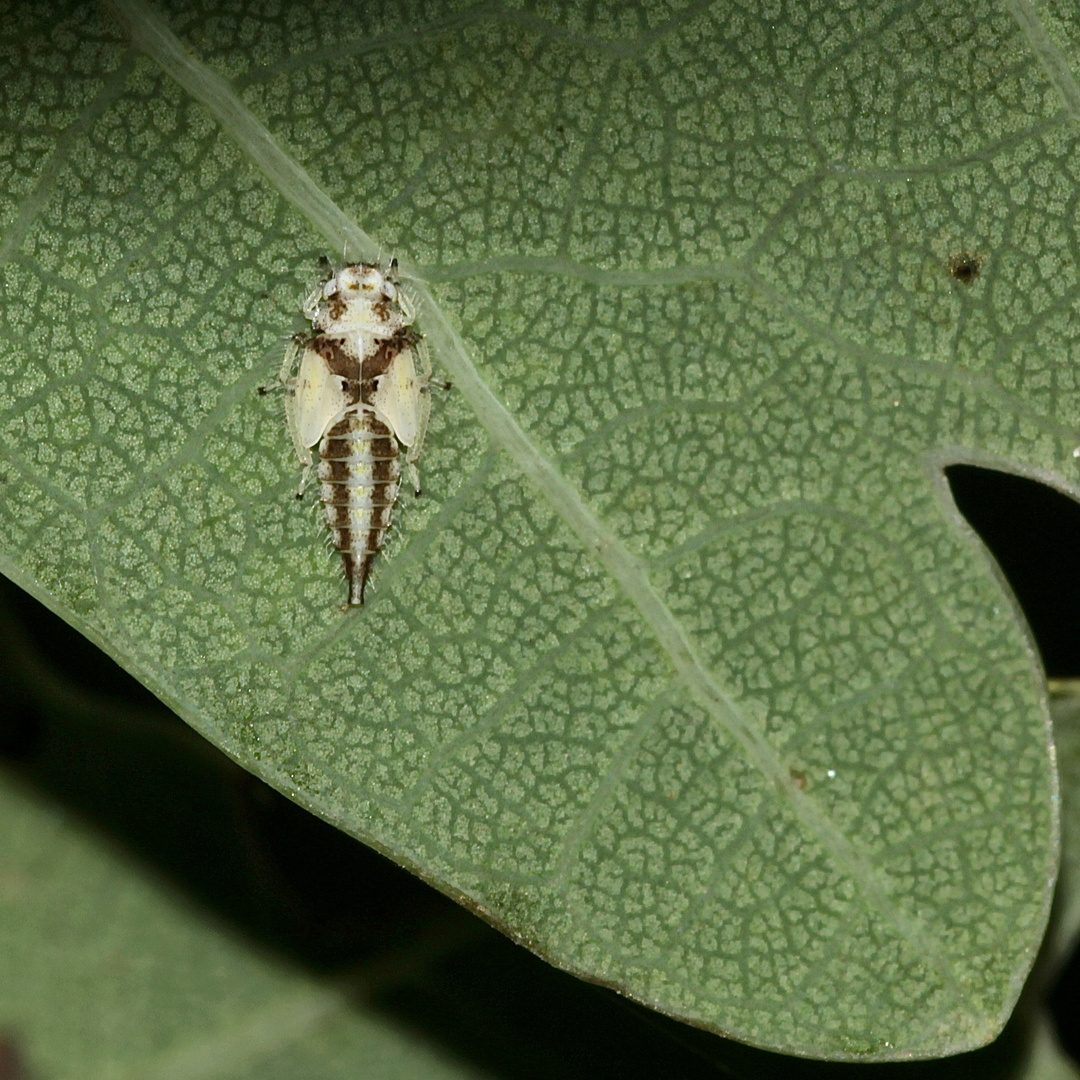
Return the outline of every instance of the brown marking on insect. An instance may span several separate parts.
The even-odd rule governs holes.
[[[326,299],[327,310],[330,317],[334,320],[340,320],[345,314],[348,309],[348,304],[345,298],[338,293]]]
[[[347,538],[348,541],[343,549],[339,547],[342,556],[344,575],[350,587],[350,604],[352,604],[352,593],[353,589],[352,584],[356,577],[358,568],[357,567],[356,560],[351,551],[351,538]],[[363,585],[361,585],[360,592],[360,604],[363,604]],[[366,584],[366,576],[363,583]]]
[[[393,339],[384,343],[380,347],[364,358],[361,379],[365,402],[369,401],[368,394],[374,391],[374,381],[388,371],[398,350],[392,350],[388,347]]]
[[[372,480],[376,486],[390,483],[396,481],[399,475],[399,471],[396,465],[396,457],[373,459],[372,470]]]
[[[971,284],[980,274],[983,261],[983,256],[968,252],[962,252],[950,258],[948,265],[949,272],[952,277],[964,284]]]
[[[409,328],[403,328],[381,342],[378,348],[363,359],[361,379],[365,403],[370,403],[369,394],[373,393],[375,388],[374,381],[387,372],[395,359],[405,348],[415,346],[421,337]]]
[[[347,349],[345,339],[323,335],[317,335],[309,341],[310,346],[324,359],[330,371],[334,374],[347,380],[351,383],[358,383],[360,378],[360,360]]]
[[[326,462],[348,458],[350,454],[349,437],[350,432],[349,417],[345,417],[331,428],[323,440],[320,450],[321,459]]]
[[[333,544],[342,555],[344,572],[349,585],[349,605],[362,605],[365,589],[375,560],[391,522],[400,481],[399,448],[391,430],[368,409],[360,409],[349,413],[329,429],[321,442],[319,473],[325,517],[333,538]]]
[[[346,482],[348,478],[349,472],[347,463],[339,459],[331,459],[326,461],[327,467],[326,471],[327,475],[324,482],[340,484]]]
[[[382,546],[386,531],[391,523],[393,506],[396,501],[400,471],[397,460],[397,443],[389,428],[373,416],[369,420],[369,429],[382,437],[375,441],[385,444],[387,450],[393,449],[393,458],[388,455],[373,464],[373,475],[374,485],[371,496],[374,508],[371,513],[370,527],[366,542],[359,589],[359,599],[362,604],[364,592],[376,555]]]
[[[398,455],[398,448],[396,440],[391,437],[372,439],[370,443],[370,455],[373,461],[396,459]]]

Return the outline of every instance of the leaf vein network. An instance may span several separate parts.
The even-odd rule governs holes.
[[[426,40],[437,38],[449,31],[460,30],[484,21],[498,21],[533,33],[548,40],[570,42],[588,50],[590,55],[601,54],[619,58],[636,56],[694,19],[698,14],[714,6],[715,0],[696,0],[668,20],[630,39],[616,39],[561,27],[542,17],[525,12],[508,9],[497,3],[481,3],[442,19],[425,22],[423,27],[382,32],[365,38],[352,38],[321,46],[315,50],[296,53],[277,61],[254,68],[234,79],[233,84],[238,90],[272,80],[278,76],[325,65],[339,59],[349,59],[382,51],[397,46],[413,46]]]
[[[42,165],[35,188],[21,204],[13,222],[0,244],[0,264],[6,262],[17,250],[48,199],[72,150],[80,138],[105,111],[107,107],[120,97],[137,58],[138,52],[132,48],[125,55],[94,98],[86,105],[77,119],[58,136],[52,153]]]
[[[404,806],[413,806],[436,775],[439,768],[454,757],[459,751],[480,739],[488,729],[520,701],[539,678],[550,673],[554,661],[569,654],[578,641],[606,620],[617,606],[624,601],[620,599],[594,608],[586,618],[571,630],[560,635],[558,642],[526,666],[519,668],[512,684],[464,730],[434,748],[403,802]]]
[[[644,566],[595,515],[552,462],[543,455],[482,378],[455,329],[436,304],[426,284],[415,278],[417,297],[430,321],[429,339],[461,393],[493,440],[507,455],[632,600],[644,622],[707,714],[741,746],[750,763],[784,796],[796,821],[828,854],[841,873],[852,878],[863,907],[889,925],[913,955],[922,958],[961,1001],[971,996],[956,976],[948,942],[926,922],[897,901],[892,882],[869,850],[845,834],[820,805],[797,787],[779,754],[766,738],[757,719],[745,711],[714,678],[699,659],[687,633],[650,580]],[[353,250],[373,253],[374,243],[326,195],[239,100],[231,86],[183,49],[168,26],[136,0],[113,0],[114,6],[135,41],[189,92],[207,105],[223,127],[255,161],[282,196],[296,206],[337,248],[348,243]]]

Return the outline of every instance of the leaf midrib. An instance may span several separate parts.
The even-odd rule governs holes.
[[[1028,0],[1005,0],[1006,7],[1025,36],[1044,73],[1057,92],[1072,120],[1080,121],[1080,88],[1059,48],[1053,44],[1038,14]]]
[[[497,447],[504,451],[590,552],[616,580],[670,660],[678,677],[688,686],[708,715],[738,741],[750,761],[790,804],[795,819],[858,886],[863,902],[893,927],[921,963],[932,969],[958,999],[974,1005],[947,960],[953,950],[919,918],[906,914],[894,900],[890,880],[863,847],[850,840],[797,784],[758,726],[713,678],[698,658],[684,630],[652,584],[642,564],[595,515],[553,464],[536,446],[479,375],[459,335],[435,301],[426,283],[408,270],[402,259],[402,275],[408,279],[424,316],[425,337]],[[135,0],[111,0],[114,9],[131,34],[134,43],[211,112],[221,127],[255,163],[279,194],[299,210],[331,245],[349,257],[376,261],[379,246],[337,206],[300,165],[283,151],[273,136],[239,99],[230,85],[187,50],[159,16]]]

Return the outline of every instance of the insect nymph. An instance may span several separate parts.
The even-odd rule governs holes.
[[[395,261],[386,270],[370,263],[344,266],[310,294],[302,310],[312,327],[310,335],[297,335],[287,351],[280,378],[284,385],[288,428],[303,469],[298,496],[302,495],[314,464],[311,448],[317,447],[320,494],[334,546],[341,552],[351,605],[361,605],[371,570],[390,524],[401,481],[400,446],[408,448],[405,459],[415,491],[420,492],[417,466],[428,420],[430,371],[425,346],[413,327],[416,307],[395,281]]]

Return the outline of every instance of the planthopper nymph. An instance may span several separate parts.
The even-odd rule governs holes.
[[[314,464],[312,449],[318,447],[317,475],[327,523],[335,546],[342,556],[351,605],[362,605],[366,584],[390,523],[401,477],[400,447],[406,447],[405,461],[415,492],[420,492],[417,466],[428,422],[430,369],[427,351],[419,334],[413,328],[415,305],[397,284],[394,261],[384,270],[376,264],[346,265],[311,293],[302,310],[311,323],[311,334],[297,335],[287,350],[280,377],[284,386],[288,428],[303,469],[298,496],[302,495]]]

